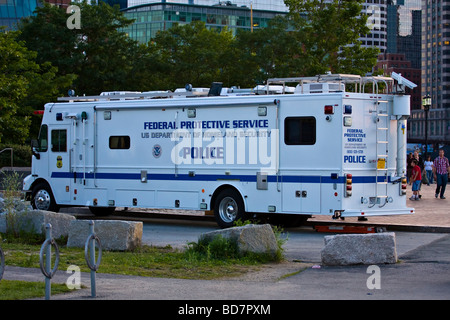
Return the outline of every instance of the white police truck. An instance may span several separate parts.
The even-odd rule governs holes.
[[[194,89],[190,86],[180,92],[111,92],[96,96],[58,98],[59,102],[46,104],[38,139],[33,142],[32,173],[24,179],[23,188],[30,196],[33,208],[55,211],[64,206],[87,206],[96,215],[112,214],[116,207],[201,210],[214,215],[220,227],[230,227],[237,220],[263,214],[276,223],[293,226],[298,225],[312,215],[329,215],[335,218],[406,214],[414,213],[414,209],[406,207],[406,120],[410,113],[409,96],[402,94],[401,89],[407,80],[402,77],[366,77],[338,74],[329,74],[320,76],[282,79],[269,79],[266,85],[247,90],[221,88],[217,82],[209,89]]]

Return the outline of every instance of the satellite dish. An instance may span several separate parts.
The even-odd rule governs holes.
[[[398,82],[398,85],[402,86],[406,86],[411,89],[413,89],[417,87],[417,85],[410,81],[405,78],[399,74],[395,72],[392,72],[391,77]]]

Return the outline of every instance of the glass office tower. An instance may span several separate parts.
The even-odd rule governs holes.
[[[21,18],[30,16],[33,12],[38,4],[39,0],[0,0],[0,26],[4,26],[7,30],[11,30],[16,29],[17,24]]]
[[[428,119],[428,133],[429,141],[436,143],[443,143],[450,144],[450,1],[442,0],[422,0],[422,45],[421,49],[422,59],[422,96],[430,95],[432,102]],[[424,135],[425,131],[425,117],[424,112],[417,113],[413,115],[419,122],[416,130],[418,135]]]

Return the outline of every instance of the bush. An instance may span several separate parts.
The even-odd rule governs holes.
[[[241,257],[239,251],[238,246],[236,242],[225,238],[218,234],[212,241],[205,239],[200,239],[197,243],[193,242],[189,243],[189,247],[186,251],[186,255],[192,258],[194,257],[199,260],[205,259],[208,260],[218,260],[237,259]]]
[[[31,159],[32,155],[31,151],[31,147],[27,145],[26,146],[14,144],[0,144],[0,151],[6,148],[13,148],[13,166],[18,167],[31,167]],[[0,154],[0,168],[5,167],[11,167],[11,155],[10,151],[6,151]]]

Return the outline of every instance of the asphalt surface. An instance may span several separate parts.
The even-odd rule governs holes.
[[[260,272],[249,276],[222,280],[190,280],[114,275],[97,273],[97,294],[95,298],[91,298],[89,286],[90,281],[89,274],[82,274],[81,282],[86,285],[87,289],[75,290],[67,294],[51,296],[52,300],[176,300],[169,306],[168,315],[178,312],[190,310],[181,308],[194,301],[198,304],[215,301],[221,303],[210,315],[222,315],[232,309],[223,310],[222,304],[257,303],[262,300],[265,305],[286,300],[450,300],[450,190],[446,200],[436,199],[434,195],[434,186],[422,186],[422,201],[408,201],[408,205],[415,208],[415,215],[383,217],[371,217],[368,221],[362,222],[352,218],[331,221],[329,217],[313,217],[308,221],[312,224],[327,224],[377,225],[386,227],[388,231],[407,232],[409,236],[414,236],[414,232],[433,233],[434,237],[422,245],[408,247],[407,237],[402,239],[406,244],[399,252],[399,263],[390,265],[379,265],[375,271],[366,265],[335,267],[320,265],[320,261],[298,262],[290,255],[287,261],[277,265],[269,266]],[[31,281],[42,281],[43,277],[40,269],[27,269],[7,266],[3,278]],[[64,283],[69,275],[62,271],[57,273],[52,281]],[[271,310],[274,314],[277,305],[274,304]]]

